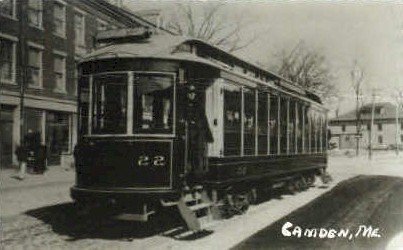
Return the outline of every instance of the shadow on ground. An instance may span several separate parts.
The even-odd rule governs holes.
[[[168,237],[177,238],[175,233],[164,235],[164,233],[176,228],[185,230],[186,226],[180,217],[176,209],[168,208],[158,215],[155,216],[147,223],[131,221],[124,221],[115,219],[108,217],[101,213],[93,213],[92,211],[90,215],[79,215],[76,208],[73,203],[64,203],[56,205],[50,206],[28,211],[27,210],[26,214],[35,218],[50,226],[53,232],[59,235],[63,235],[68,236],[70,241],[85,239],[125,240],[131,240],[139,238],[144,238],[160,234]],[[197,235],[195,235],[191,237],[197,237]],[[200,235],[202,238],[204,235]],[[185,238],[181,240],[187,240]],[[193,239],[190,237],[189,240]]]
[[[273,224],[263,229],[238,245],[233,249],[348,249],[385,249],[390,240],[399,233],[403,231],[403,178],[384,176],[358,176],[342,182],[332,189],[301,208],[284,217]],[[320,228],[331,229],[349,229],[352,234],[352,239],[344,238],[335,238],[303,237],[299,237],[295,236],[291,237],[286,237],[282,235],[282,227],[287,222],[291,222],[294,226],[289,230],[292,232],[296,225],[304,229]],[[356,238],[356,234],[360,225],[371,226],[374,228],[379,228],[380,237],[371,238],[360,234]]]

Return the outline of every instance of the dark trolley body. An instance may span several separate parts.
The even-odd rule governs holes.
[[[214,219],[229,213],[239,213],[245,211],[250,203],[256,202],[263,190],[285,188],[291,191],[307,187],[315,181],[315,176],[324,174],[327,166],[327,154],[326,111],[316,95],[285,79],[200,40],[157,34],[151,36],[133,33],[128,37],[122,37],[117,33],[110,32],[99,38],[112,43],[89,54],[79,65],[79,140],[75,150],[75,162],[77,174],[76,184],[71,190],[72,198],[80,205],[112,205],[118,208],[122,216],[144,221],[163,206],[176,206],[191,230],[199,230]]]

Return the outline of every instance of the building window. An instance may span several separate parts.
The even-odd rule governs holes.
[[[75,47],[85,47],[85,19],[83,14],[79,13],[75,13],[74,21],[75,27]]]
[[[3,0],[1,1],[0,2],[0,14],[6,16],[8,16],[14,18],[16,17],[16,4],[15,6],[16,0]]]
[[[378,131],[382,131],[382,124],[379,123],[378,125],[377,123]]]
[[[403,143],[403,135],[401,135],[400,138],[400,142]]]
[[[42,0],[28,0],[28,18],[29,24],[35,27],[42,28],[42,21],[43,7]]]
[[[371,130],[371,124],[369,124],[371,123],[367,124],[367,130]]]
[[[64,37],[65,37],[66,27],[66,7],[64,3],[62,2],[56,1],[54,2],[53,11],[54,33],[59,36]]]
[[[42,86],[42,53],[41,49],[40,49],[32,47],[29,48],[28,57],[27,76],[28,86],[31,87],[37,87],[41,88]]]
[[[55,81],[55,85],[54,92],[62,93],[66,93],[66,82],[65,73],[66,69],[65,62],[65,58],[62,56],[58,55],[54,55],[54,67]]]
[[[342,125],[341,128],[342,132],[346,132],[346,125]]]
[[[42,110],[27,108],[26,109],[24,118],[25,122],[25,135],[29,132],[34,133],[38,135],[40,135],[41,141],[42,139],[43,127],[43,112]]]
[[[15,42],[5,39],[4,39],[0,37],[0,81],[3,83],[14,83],[15,81],[15,49]]]
[[[378,136],[378,142],[379,144],[383,143],[383,137],[382,136]]]
[[[403,121],[401,124],[401,130],[403,130]]]
[[[48,148],[48,156],[51,161],[54,165],[59,163],[60,155],[62,153],[66,153],[70,152],[70,116],[68,113],[48,111],[46,113],[46,144]]]
[[[79,95],[78,94],[78,86],[79,78],[78,65],[78,61],[75,61],[74,66],[75,64],[74,71],[74,77],[73,75],[74,79],[73,78],[74,86],[74,91],[73,91],[75,96]]]

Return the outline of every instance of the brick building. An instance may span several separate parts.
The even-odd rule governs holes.
[[[374,111],[374,127],[372,135],[372,144],[374,149],[390,149],[395,147],[396,143],[396,138],[400,148],[403,144],[403,109],[400,108],[398,116],[398,123],[396,123],[396,106],[390,103],[376,103]],[[338,143],[340,149],[354,149],[356,146],[356,111],[354,110],[330,120],[329,124],[332,134],[332,141]],[[360,138],[360,148],[368,149],[369,145],[369,139],[371,126],[372,106],[373,105],[369,104],[363,106],[360,110],[360,116],[361,132],[359,136]]]
[[[41,133],[42,143],[46,144],[49,158],[48,165],[60,164],[61,155],[71,155],[76,141],[76,131],[77,119],[76,114],[77,74],[75,65],[82,55],[90,51],[95,45],[94,38],[97,32],[101,30],[130,27],[144,27],[153,28],[152,24],[103,0],[1,0],[0,5],[0,101],[1,105],[0,122],[0,151],[1,167],[9,167],[18,163],[14,151],[20,143],[20,139],[29,129]],[[24,108],[21,114],[21,104]]]

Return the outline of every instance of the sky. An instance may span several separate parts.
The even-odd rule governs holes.
[[[300,41],[325,55],[332,70],[336,76],[335,85],[339,92],[340,98],[332,100],[327,106],[332,110],[339,108],[339,114],[349,111],[355,107],[354,97],[350,73],[356,60],[363,70],[364,74],[362,99],[364,103],[371,102],[372,92],[376,92],[376,101],[392,101],[391,96],[395,94],[398,90],[403,91],[403,1],[362,1],[358,2],[346,1],[239,1],[228,1],[221,12],[229,23],[242,19],[247,25],[241,30],[241,39],[246,39],[255,36],[255,41],[249,46],[234,53],[252,62],[259,62],[265,65],[270,65],[275,54],[284,49],[290,49]],[[174,9],[177,2],[169,1],[142,1],[125,0],[124,4],[135,11],[151,9]],[[206,1],[194,1],[189,3],[197,8],[201,8]]]

